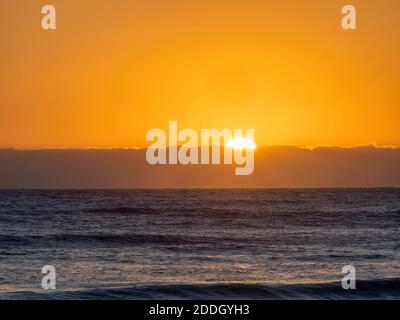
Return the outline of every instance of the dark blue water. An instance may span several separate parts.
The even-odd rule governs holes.
[[[99,299],[170,299],[225,299],[247,298],[258,299],[400,298],[400,189],[376,189],[294,190],[152,190],[0,191],[0,298]],[[41,289],[41,270],[44,265],[53,265],[56,269],[57,289],[49,292]],[[357,290],[346,291],[341,288],[342,267],[351,264],[357,269]]]

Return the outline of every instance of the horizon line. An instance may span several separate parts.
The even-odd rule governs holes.
[[[99,191],[105,190],[104,191],[112,190],[115,191],[122,190],[120,191],[139,190],[217,190],[215,189],[222,190],[325,190],[357,190],[380,189],[400,189],[400,186],[353,186],[349,187],[341,186],[327,187],[317,186],[305,187],[293,186],[291,187],[183,187],[177,188],[165,187],[137,187],[139,188],[132,187],[106,188],[102,187],[94,188],[31,188],[0,188],[0,192],[3,191],[47,191],[45,190],[56,191],[58,190],[63,191],[73,191],[77,190],[82,191],[90,191],[94,190]]]
[[[301,145],[281,144],[265,145],[259,146],[254,150],[260,149],[282,147],[288,147],[301,149],[306,150],[312,150],[320,148],[328,148],[351,149],[363,148],[390,149],[400,149],[400,145],[379,145],[374,142],[365,144],[345,145],[324,144],[308,146],[310,145]],[[150,147],[122,147],[118,146],[112,147],[70,147],[66,146],[64,147],[44,147],[32,148],[10,147],[0,147],[0,151],[8,150],[19,151],[63,151],[67,150],[76,151],[96,151],[129,150],[144,150]],[[177,146],[177,147],[181,147],[183,145],[172,145],[165,148],[166,149]],[[193,146],[190,148],[205,148],[208,146]],[[224,149],[224,145],[210,145],[207,147],[218,146]]]

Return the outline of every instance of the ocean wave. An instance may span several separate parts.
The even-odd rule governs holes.
[[[322,208],[314,209],[294,207],[292,210],[288,208],[279,208],[266,206],[258,208],[255,212],[248,209],[253,204],[250,202],[239,208],[203,207],[195,207],[193,206],[189,208],[173,207],[158,207],[154,208],[148,207],[123,206],[113,207],[101,207],[85,209],[84,212],[97,214],[131,214],[148,215],[171,214],[199,215],[209,215],[219,217],[227,215],[228,216],[242,216],[262,217],[271,214],[284,217],[285,216],[294,216],[304,214],[309,215],[314,214],[323,215],[346,214],[381,214],[396,215],[400,214],[400,209],[396,208],[378,208],[373,206],[369,207],[354,208]]]
[[[224,237],[200,236],[150,234],[53,234],[51,235],[45,235],[41,236],[37,235],[26,235],[22,236],[16,235],[0,235],[0,246],[21,245],[36,245],[51,244],[51,242],[76,243],[78,244],[93,243],[105,243],[123,245],[131,245],[135,244],[139,245],[148,244],[176,245],[193,244],[213,244],[223,242],[228,243],[251,242],[251,239],[229,238]]]
[[[98,208],[94,208],[85,210],[85,212],[94,213],[99,213],[118,214],[160,214],[161,209],[156,209],[137,207],[110,207],[112,208],[105,207],[102,207]]]
[[[293,300],[301,299],[305,300],[324,299],[343,299],[347,300],[358,299],[400,299],[400,279],[395,279],[373,280],[361,280],[357,281],[357,289],[353,290],[343,290],[340,283],[294,284],[191,284],[134,286],[88,289],[76,289],[68,291],[59,291],[48,293],[42,293],[25,291],[21,292],[12,292],[0,294],[0,298],[5,299],[131,299],[154,300],[152,299],[170,300],[174,299],[179,300],[191,299],[204,300],[226,300],[245,299],[268,300]]]
[[[186,214],[184,215],[196,216],[200,215],[205,216],[217,216],[215,217],[238,215],[246,215],[257,216],[258,214],[254,213],[250,213],[245,210],[245,208],[239,209],[228,208],[208,207],[191,207],[187,208],[177,207],[160,207],[154,208],[132,207],[129,206],[125,207],[103,207],[93,208],[85,210],[85,212],[97,214],[136,215],[158,215],[162,214],[175,215],[180,214],[178,215]]]

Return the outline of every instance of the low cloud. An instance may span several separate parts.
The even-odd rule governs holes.
[[[151,166],[146,162],[145,149],[111,149],[107,150],[91,149],[81,150],[75,149],[53,150],[22,150],[0,149],[0,189],[31,188],[56,188],[65,189],[98,188],[281,188],[294,187],[298,188],[325,187],[400,187],[400,148],[370,146],[342,147],[323,146],[310,149],[288,146],[275,146],[259,148],[255,153],[255,170],[251,176],[234,176],[232,165],[187,165]]]

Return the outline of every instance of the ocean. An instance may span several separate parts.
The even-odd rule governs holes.
[[[184,190],[20,190],[0,191],[0,299],[377,299],[400,299],[400,189],[262,189],[250,190],[192,189]],[[44,290],[41,285],[43,265],[53,265],[56,270],[56,290]],[[344,290],[341,285],[344,265],[352,265],[356,268],[357,289]]]

